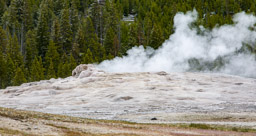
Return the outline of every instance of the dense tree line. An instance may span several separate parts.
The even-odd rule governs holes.
[[[195,9],[199,12],[199,18],[195,25],[203,25],[210,29],[217,25],[228,24],[232,23],[232,15],[238,12],[243,11],[252,13],[256,12],[256,0],[108,0],[98,3],[98,0],[0,0],[0,88],[4,88],[12,85],[19,85],[22,83],[60,77],[64,78],[71,75],[71,72],[77,64],[84,63],[99,63],[107,59],[111,59],[116,56],[120,56],[125,55],[127,50],[137,45],[149,46],[156,49],[174,32],[173,25],[173,18],[177,12],[184,12]],[[134,20],[126,21],[123,19],[131,15],[135,16]],[[249,46],[251,51],[256,52],[255,46]]]

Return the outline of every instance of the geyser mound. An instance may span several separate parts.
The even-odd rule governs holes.
[[[90,118],[103,119],[126,120],[140,122],[150,122],[151,117],[156,117],[163,122],[172,122],[175,117],[169,118],[179,114],[194,115],[204,113],[215,113],[221,116],[225,113],[242,113],[246,115],[255,115],[256,91],[256,79],[245,78],[236,76],[231,76],[223,74],[195,73],[181,73],[151,72],[123,73],[109,73],[98,69],[93,65],[87,65],[83,64],[78,66],[73,72],[74,76],[63,79],[53,79],[30,83],[26,83],[20,86],[13,87],[9,87],[0,91],[0,105],[4,107],[52,113]]]
[[[192,25],[197,19],[198,13],[195,10],[191,12],[183,13],[177,13],[174,19],[174,24],[175,32],[163,44],[159,49],[155,50],[151,48],[146,49],[142,46],[134,47],[127,52],[128,55],[121,58],[119,57],[109,61],[109,60],[103,62],[96,67],[98,67],[108,72],[145,72],[158,71],[175,72],[196,71],[211,72],[224,73],[249,77],[256,77],[256,59],[255,55],[241,51],[245,45],[255,45],[256,41],[256,29],[255,25],[256,21],[256,17],[251,14],[247,14],[243,12],[234,15],[233,20],[234,24],[230,25],[217,26],[210,31],[202,26],[196,27]]]

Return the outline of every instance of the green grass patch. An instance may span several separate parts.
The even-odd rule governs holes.
[[[30,134],[16,130],[5,128],[0,128],[0,136],[1,134],[4,135],[15,135],[28,136],[36,136],[31,134]]]
[[[188,126],[191,128],[204,129],[213,129],[210,125],[202,124],[195,124],[193,123]]]

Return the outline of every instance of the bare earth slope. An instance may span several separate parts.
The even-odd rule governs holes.
[[[225,124],[237,126],[247,126],[252,128],[256,128],[256,79],[246,78],[220,74],[198,73],[174,73],[158,72],[136,73],[107,73],[97,69],[92,65],[80,65],[73,73],[74,76],[64,79],[53,79],[49,80],[24,84],[21,86],[8,88],[0,91],[0,107],[5,107],[58,114],[97,119],[123,120],[141,123],[195,123],[218,124]],[[157,120],[150,120],[155,117]]]

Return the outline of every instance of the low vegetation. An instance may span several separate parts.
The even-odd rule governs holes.
[[[219,135],[225,135],[227,132],[231,134],[246,134],[251,135],[256,132],[256,130],[254,129],[236,127],[216,125],[198,124],[139,124],[131,122],[122,121],[102,120],[96,120],[80,118],[61,115],[57,115],[44,113],[27,111],[10,109],[8,108],[0,108],[0,135],[19,135],[24,136],[39,135],[43,134],[48,135],[80,136],[116,136],[120,135],[124,136],[151,135],[180,135],[184,134],[191,135],[187,132],[191,132],[199,134],[205,133],[206,134],[210,134],[215,133]]]

